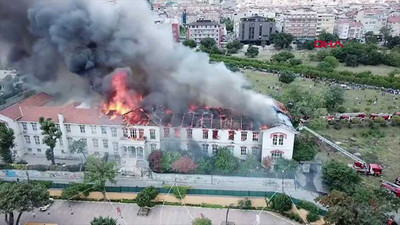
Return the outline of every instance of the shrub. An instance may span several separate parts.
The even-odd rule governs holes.
[[[295,76],[293,72],[287,71],[282,71],[279,77],[279,80],[280,82],[288,84],[294,81],[296,77]]]
[[[183,156],[178,160],[173,163],[172,168],[174,171],[182,173],[188,173],[192,171],[197,169],[198,168],[198,164],[197,164],[190,158],[186,156]]]
[[[333,71],[333,70],[332,66],[328,63],[324,61],[323,61],[319,63],[318,66],[319,69],[325,71]]]
[[[325,56],[324,62],[328,63],[332,68],[334,68],[338,66],[339,65],[339,61],[333,56],[327,56],[326,58]]]
[[[262,161],[262,166],[267,169],[271,169],[273,161],[271,157],[269,156],[265,157],[264,157]]]
[[[210,219],[206,218],[197,218],[193,220],[192,225],[212,225],[212,221]]]
[[[252,207],[252,203],[250,199],[246,198],[242,200],[239,200],[238,203],[238,207],[241,209],[251,209]]]
[[[337,109],[338,112],[341,113],[345,113],[346,112],[346,108],[343,106],[339,106]]]
[[[272,56],[271,59],[271,61],[278,62],[286,62],[290,59],[293,59],[295,57],[292,52],[286,51],[282,51],[284,52],[281,52]]]
[[[201,206],[201,207],[208,208],[220,208],[220,209],[225,207],[221,206],[223,205],[213,204],[202,203]]]
[[[348,55],[347,55],[345,59],[345,65],[348,66],[353,67],[357,67],[359,64],[358,60],[358,56],[354,55],[350,55],[352,54]]]
[[[384,127],[388,124],[387,123],[385,119],[381,117],[377,117],[377,119],[376,117],[374,121],[376,121],[374,122],[379,124],[383,127]]]
[[[160,150],[155,151],[151,152],[148,158],[149,162],[149,167],[153,170],[151,171],[158,172],[163,172],[162,165],[163,152]]]
[[[105,217],[99,216],[101,217],[96,217],[89,223],[92,225],[117,225],[117,220],[113,218],[109,217]]]
[[[252,58],[256,57],[259,53],[259,49],[258,48],[253,46],[249,46],[246,53],[244,54],[247,56],[251,58]]]
[[[311,120],[310,119],[309,126],[310,128],[314,130],[318,130],[325,129],[328,124],[328,121],[324,118],[315,118]]]
[[[307,221],[310,222],[314,222],[320,219],[319,215],[318,214],[318,213],[317,213],[312,212],[308,213],[307,217]]]
[[[351,123],[354,124],[358,125],[361,124],[361,119],[359,118],[355,118],[351,120]]]
[[[215,166],[218,171],[224,174],[226,174],[230,173],[238,168],[238,158],[237,158],[226,148],[220,148],[217,152],[214,158],[215,158]]]
[[[52,187],[53,181],[47,181],[35,180],[31,180],[33,181],[29,181],[34,185],[41,185],[47,188],[48,189]]]
[[[326,57],[330,55],[331,54],[327,51],[321,50],[323,51],[318,51],[316,55],[315,59],[320,62],[324,60]]]
[[[154,200],[159,193],[159,192],[155,187],[151,186],[149,187],[147,187],[140,192],[137,196],[135,200],[139,207],[151,207],[155,204],[151,201]]]
[[[162,161],[161,166],[162,164],[162,170],[165,172],[173,172],[173,168],[172,167],[175,161],[176,162],[180,157],[181,159],[181,155],[179,152],[175,151],[167,151],[169,152],[164,152],[162,156]]]
[[[172,186],[172,190],[173,194],[176,198],[182,200],[180,199],[184,199],[188,191],[189,189],[190,191],[190,187],[186,186]],[[171,186],[166,186],[163,188],[167,190],[171,189]]]
[[[336,122],[334,125],[334,129],[339,130],[343,127],[342,126],[341,122]]]
[[[317,153],[318,153],[318,149],[316,144],[314,142],[308,141],[303,138],[296,137],[295,139],[294,148],[293,159],[297,161],[308,161],[312,160]]]
[[[197,173],[204,174],[210,174],[212,172],[213,168],[213,163],[214,165],[213,158],[207,157],[203,157],[197,162],[198,164]]]
[[[291,66],[296,66],[302,64],[302,60],[300,59],[290,59],[289,62]]]
[[[71,183],[70,182],[69,187],[63,189],[61,196],[62,199],[71,200],[75,200],[80,198],[80,195],[83,195],[87,197],[90,193],[91,192],[96,190],[92,188],[93,186],[92,184],[80,183]]]
[[[15,163],[17,164],[27,164],[29,163],[25,160],[21,159],[20,160]]]
[[[276,194],[272,199],[272,208],[282,213],[282,212],[290,210],[292,207],[292,202],[289,195],[283,194]]]
[[[393,125],[400,125],[400,116],[396,115],[394,116],[393,116],[391,120]]]
[[[319,209],[316,205],[311,202],[303,200],[301,200],[298,205],[298,208],[302,208],[310,212],[311,214],[311,212],[319,214],[318,213]]]
[[[360,183],[361,179],[359,175],[354,169],[350,168],[347,164],[333,160],[323,165],[322,169],[323,175],[323,180],[326,185],[332,190],[334,189],[347,192],[351,191]]]
[[[303,220],[299,215],[292,212],[286,214],[284,214],[292,220],[299,222],[299,223],[303,224],[304,221]]]

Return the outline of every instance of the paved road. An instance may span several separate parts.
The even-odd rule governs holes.
[[[55,223],[59,225],[89,225],[91,220],[95,217],[102,216],[108,216],[118,219],[119,225],[132,225],[136,224],[145,225],[190,225],[192,220],[191,217],[197,218],[202,214],[206,217],[211,219],[214,225],[218,225],[225,220],[226,209],[213,209],[193,207],[171,206],[157,206],[151,210],[149,216],[145,217],[136,215],[139,208],[136,204],[128,204],[101,202],[71,202],[71,210],[68,206],[68,202],[64,201],[57,201],[45,212],[35,211],[35,217],[30,213],[23,213],[20,224],[24,224],[27,222],[36,222]],[[256,216],[260,211],[247,211],[234,209],[229,211],[229,220],[234,222],[238,225],[251,225],[255,224]],[[261,225],[297,225],[298,223],[282,217],[279,215],[269,212],[261,212],[260,217]],[[119,217],[116,209],[118,206],[121,210],[123,219]],[[5,224],[3,220],[4,216],[0,214],[0,224]]]

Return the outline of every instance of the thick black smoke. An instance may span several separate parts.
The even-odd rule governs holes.
[[[121,1],[116,4],[98,0],[88,1],[47,1],[25,0],[0,0],[0,46],[7,46],[8,61],[42,87],[65,96],[75,93],[88,93],[92,90],[104,94],[109,89],[112,72],[118,68],[128,68],[131,80],[131,88],[145,96],[144,101],[147,105],[162,104],[175,110],[185,110],[191,103],[226,107],[269,122],[277,121],[272,99],[243,88],[248,85],[242,74],[230,72],[223,64],[209,64],[209,57],[203,53],[197,53],[172,41],[172,35],[167,31],[157,28],[146,1]]]

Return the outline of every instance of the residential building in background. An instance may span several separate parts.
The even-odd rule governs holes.
[[[328,33],[333,33],[334,29],[335,21],[335,17],[333,14],[325,13],[318,13],[317,15],[318,19],[317,22],[317,28],[316,33],[317,37],[322,31],[324,31]]]
[[[377,9],[367,9],[359,11],[355,17],[356,22],[360,22],[363,26],[363,28],[364,34],[371,31],[376,35],[380,35],[380,29],[385,26],[386,26],[387,21],[387,17],[384,12],[383,10]]]
[[[159,17],[161,18],[158,18],[154,21],[158,29],[164,29],[171,33],[172,38],[174,42],[179,42],[179,36],[180,32],[179,27],[179,20],[174,18],[165,18]]]
[[[282,30],[283,32],[292,34],[296,39],[304,39],[315,38],[317,33],[317,25],[318,17],[316,12],[310,11],[305,11],[299,10],[297,11],[290,11],[286,13],[283,15],[284,19]]]
[[[197,20],[197,21],[188,25],[188,33],[187,35],[189,39],[192,39],[196,41],[196,43],[200,43],[202,39],[207,38],[212,38],[216,41],[219,46],[221,46],[222,38],[222,30],[220,24],[214,21],[201,19],[202,20]]]
[[[392,16],[388,17],[387,21],[387,25],[390,29],[390,32],[392,36],[395,36],[400,35],[400,15],[396,15],[398,16]]]
[[[239,26],[239,33],[238,38],[242,43],[251,44],[255,44],[259,45],[263,42],[266,42],[266,44],[270,44],[270,39],[272,34],[276,33],[276,26],[274,20],[259,16],[253,16],[246,18],[241,18]]]
[[[344,40],[353,39],[362,40],[363,38],[364,31],[363,30],[363,25],[359,22],[354,22],[353,20],[349,19],[338,19],[335,24],[334,31],[334,33],[338,35],[339,39]]]

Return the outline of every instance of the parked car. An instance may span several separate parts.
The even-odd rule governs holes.
[[[39,208],[40,211],[44,211],[48,210],[49,207],[53,204],[54,200],[53,198],[49,198],[49,203],[46,205]]]

